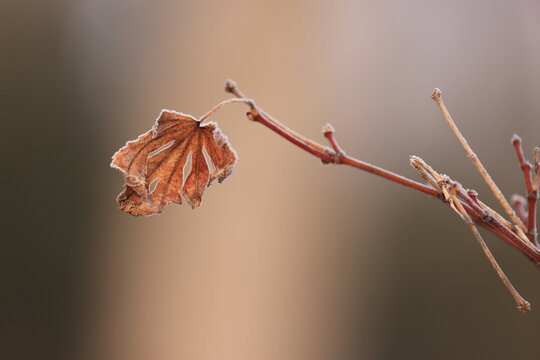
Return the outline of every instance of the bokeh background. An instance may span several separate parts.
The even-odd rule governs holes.
[[[514,132],[522,136],[528,157],[540,142],[540,3],[536,1],[312,1],[245,1],[10,0],[1,4],[3,152],[4,211],[1,349],[5,359],[374,359],[536,358],[540,348],[540,273],[524,257],[489,234],[485,238],[516,287],[532,304],[533,312],[521,315],[465,225],[451,210],[428,197],[351,168],[325,165],[245,117],[244,105],[232,105],[214,116],[240,156],[236,172],[222,184],[208,188],[201,208],[192,211],[187,205],[171,206],[160,216],[136,219],[117,210],[115,199],[123,184],[121,173],[109,168],[110,156],[125,142],[150,128],[162,107],[200,116],[228,95],[223,91],[224,80],[231,78],[264,109],[303,134],[322,142],[321,127],[329,121],[336,128],[338,139],[349,154],[413,178],[419,178],[407,162],[410,154],[420,155],[435,168],[479,192],[482,199],[499,209],[430,97],[433,87],[440,87],[453,116],[505,194],[524,193],[524,182],[509,141]]]

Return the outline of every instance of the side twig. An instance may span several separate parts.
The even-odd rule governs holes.
[[[492,179],[483,165],[455,124],[444,103],[441,96],[441,91],[436,88],[432,94],[432,98],[436,103],[443,113],[444,116],[448,122],[452,130],[466,151],[469,157],[492,191],[495,196],[506,212],[515,224],[521,227],[525,230],[524,226],[498,187]]]
[[[529,193],[532,189],[532,181],[531,177],[532,167],[531,163],[524,158],[522,147],[522,141],[520,137],[515,133],[512,138],[512,143],[515,149],[516,154],[524,175],[526,185],[527,193]]]
[[[530,241],[539,246],[537,237],[536,222],[536,204],[538,197],[538,185],[534,190],[534,185],[536,181],[536,168],[533,173],[533,167],[531,163],[525,159],[522,148],[521,139],[518,135],[514,134],[512,138],[512,142],[519,162],[524,175],[528,202],[528,211],[525,222],[527,226],[526,234]],[[537,162],[537,152],[535,148],[535,163]]]
[[[537,146],[533,151],[534,163],[534,177],[531,191],[528,195],[528,227],[530,234],[534,241],[537,247],[540,247],[540,244],[538,240],[538,234],[536,220],[536,210],[537,202],[539,197],[540,175],[540,150]]]

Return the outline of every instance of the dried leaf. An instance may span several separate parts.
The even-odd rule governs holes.
[[[236,153],[230,146],[226,136],[221,133],[215,122],[202,125],[200,121],[189,115],[167,110],[162,110],[155,124],[151,130],[139,136],[137,140],[127,142],[125,146],[113,155],[111,166],[121,171],[125,179],[125,189],[116,198],[121,210],[136,216],[159,214],[171,202],[181,204],[183,196],[193,208],[200,206],[202,196],[205,189],[216,179],[221,183],[233,170],[237,160]],[[184,173],[189,154],[191,154],[191,168],[184,181]],[[212,171],[210,171],[203,149],[203,147],[212,163]]]

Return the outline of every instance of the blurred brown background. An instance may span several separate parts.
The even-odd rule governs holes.
[[[523,193],[524,183],[509,141],[513,133],[521,134],[528,157],[540,140],[540,5],[538,1],[222,1],[20,0],[2,3],[2,89],[5,211],[3,304],[1,348],[4,359],[444,359],[468,358],[513,359],[536,358],[540,348],[540,273],[524,257],[489,234],[485,238],[516,287],[532,304],[533,312],[521,315],[465,225],[448,208],[425,196],[355,169],[325,165],[244,117],[244,106],[233,105],[214,116],[241,158],[234,174],[222,184],[208,188],[201,209],[172,205],[160,216],[136,219],[117,210],[114,198],[123,185],[120,173],[109,168],[110,157],[122,144],[150,128],[162,107],[200,115],[225,98],[223,82],[230,77],[263,108],[293,128],[321,142],[321,125],[332,122],[342,145],[351,155],[417,179],[407,156],[417,153],[435,168],[479,192],[483,200],[497,206],[429,96],[434,87],[440,87],[453,116],[505,194]]]

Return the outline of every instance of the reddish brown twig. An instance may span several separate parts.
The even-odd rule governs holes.
[[[533,151],[534,163],[534,174],[532,187],[531,191],[528,195],[528,220],[529,220],[528,224],[530,233],[533,238],[536,245],[540,247],[538,239],[538,233],[536,219],[536,210],[537,202],[539,197],[540,177],[540,150],[537,146]]]
[[[440,97],[440,91],[435,90],[433,97],[441,109],[460,141],[486,181],[511,218],[514,224],[505,219],[478,199],[475,191],[466,191],[458,184],[451,181],[448,177],[440,175],[432,169],[420,159],[416,157],[411,157],[411,163],[431,186],[425,185],[347,155],[338,144],[333,127],[328,123],[323,129],[323,133],[331,145],[331,149],[305,137],[293,131],[253,105],[247,115],[250,120],[260,123],[303,150],[319,158],[323,163],[344,164],[369,172],[402,185],[439,199],[449,205],[467,222],[492,265],[505,285],[515,298],[520,311],[530,310],[529,303],[519,296],[498,265],[473,224],[482,226],[522,253],[540,269],[540,248],[525,236],[521,228],[526,229],[522,222],[525,222],[524,209],[518,209],[519,217],[511,208],[504,197],[453,122]],[[531,189],[538,191],[538,181],[540,169],[538,162],[538,151],[535,149],[535,162],[536,176],[535,180],[531,179]],[[234,82],[228,80],[225,89],[238,97],[245,98]],[[452,186],[452,193],[448,191],[448,186]]]
[[[528,204],[527,214],[525,223],[527,227],[527,231],[526,234],[530,241],[535,243],[537,247],[540,246],[538,242],[538,237],[536,225],[536,204],[539,196],[538,191],[537,179],[538,167],[538,150],[535,149],[534,156],[535,165],[534,170],[531,163],[525,159],[522,148],[521,139],[516,133],[512,138],[512,142],[519,162],[524,175],[525,180]]]
[[[532,190],[532,182],[531,175],[532,166],[524,157],[522,148],[521,139],[517,134],[514,134],[512,138],[512,143],[515,149],[516,154],[524,175],[526,185],[527,193]]]
[[[256,109],[252,109],[247,115],[250,120],[258,122],[262,124],[297,146],[311,154],[321,159],[325,163],[345,164],[374,174],[408,187],[432,196],[438,197],[437,191],[432,188],[392,172],[354,158],[347,155],[343,152],[337,153],[312,141],[306,142],[284,130],[278,126],[271,120],[264,116],[263,113]],[[325,150],[319,150],[319,147]],[[317,147],[313,146],[315,143]]]
[[[328,163],[334,161],[334,156],[326,149],[320,145],[312,141],[307,142],[302,138],[297,136],[286,129],[285,129],[266,117],[256,108],[252,108],[247,114],[248,119],[261,123],[273,131],[305,151],[319,158],[324,162]]]
[[[334,136],[335,131],[331,124],[326,124],[323,128],[322,133],[323,131],[323,134],[328,140],[331,145],[337,156],[335,157],[337,158],[344,153],[337,142],[337,141]]]

